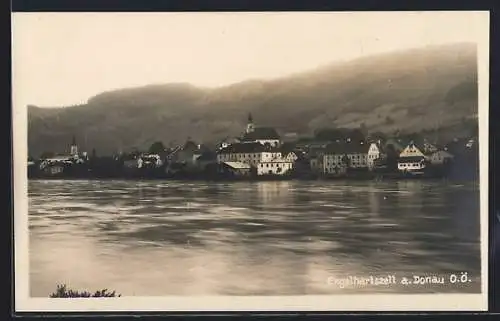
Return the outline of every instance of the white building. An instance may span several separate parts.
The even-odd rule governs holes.
[[[367,165],[370,170],[374,168],[375,160],[376,160],[383,157],[383,153],[382,146],[379,142],[374,142],[369,145],[369,147],[367,155]]]
[[[289,152],[283,155],[281,150],[255,142],[248,142],[246,143],[236,143],[220,150],[217,155],[217,162],[222,163],[233,162],[244,163],[249,165],[256,170],[257,175],[263,175],[268,174],[281,175],[286,173],[293,168],[294,163],[297,158],[294,152]]]
[[[278,158],[272,159],[268,161],[264,161],[258,164],[257,169],[257,175],[284,175],[290,172],[293,168],[293,162],[280,157]]]
[[[425,148],[418,146],[414,142],[410,142],[403,150],[399,155],[398,164],[398,170],[407,172],[418,171],[423,171],[426,167],[428,157],[424,154],[423,149]]]
[[[227,147],[220,150],[217,155],[217,159],[218,163],[231,161],[234,162],[241,162],[249,164],[255,167],[261,162],[269,161],[274,158],[281,157],[281,153],[278,149],[269,148],[260,143],[256,142],[251,142],[247,143],[239,143],[233,144]]]

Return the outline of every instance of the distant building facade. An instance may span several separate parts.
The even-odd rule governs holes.
[[[367,165],[368,169],[372,170],[375,167],[376,161],[384,157],[385,156],[384,154],[382,145],[380,141],[376,142],[372,142],[369,146],[367,154]]]
[[[399,156],[398,163],[398,170],[405,172],[421,171],[425,169],[427,164],[427,158],[423,151],[425,147],[419,146],[414,142],[410,142],[401,152]]]
[[[263,144],[259,142],[244,142],[233,144],[220,150],[217,154],[217,161],[219,164],[224,163],[245,163],[252,167],[257,175],[265,175],[269,174],[276,175],[282,175],[289,172],[292,168],[297,156],[292,152],[285,153],[284,156],[280,149]]]
[[[323,174],[336,174],[341,172],[345,172],[347,168],[362,169],[368,169],[368,151],[369,147],[368,144],[351,142],[342,142],[340,143],[331,143],[326,149],[323,158]]]

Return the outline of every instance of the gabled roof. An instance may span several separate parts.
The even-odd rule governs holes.
[[[390,138],[385,142],[384,147],[387,149],[388,146],[391,145],[394,147],[397,152],[400,152],[408,145],[409,141],[403,139],[397,138]]]
[[[385,145],[382,143],[380,143],[376,141],[372,142],[371,141],[368,145],[369,147],[373,144],[375,144],[377,147],[378,148],[379,152],[384,154],[386,151]]]
[[[425,157],[423,156],[410,156],[406,157],[400,157],[399,156],[398,161],[403,162],[415,162],[420,161],[425,159]]]
[[[279,139],[280,139],[280,137],[277,132],[274,128],[264,127],[256,127],[252,132],[246,133],[242,136],[242,141],[268,140]]]
[[[257,142],[248,142],[246,143],[240,143],[232,144],[227,147],[220,150],[218,154],[225,154],[246,153],[250,153],[273,152],[279,152],[280,150],[276,148],[271,148]]]

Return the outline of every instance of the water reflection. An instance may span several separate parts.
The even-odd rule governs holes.
[[[29,181],[30,208],[31,292],[33,296],[45,296],[52,291],[57,283],[67,282],[76,287],[95,289],[105,287],[112,288],[125,295],[179,295],[224,294],[239,295],[346,293],[363,291],[394,292],[479,291],[479,277],[480,271],[478,190],[473,186],[421,181],[365,182],[260,182],[212,183],[104,181]],[[339,289],[328,284],[327,278],[349,275],[363,276],[380,274],[449,273],[454,271],[468,271],[475,279],[468,287],[427,287],[407,289],[399,286]]]

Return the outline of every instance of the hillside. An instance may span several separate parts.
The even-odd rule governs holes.
[[[398,129],[404,132],[412,132],[432,129],[437,127],[458,129],[465,119],[473,117],[477,112],[477,61],[475,44],[453,44],[384,54],[326,66],[307,72],[269,81],[252,80],[216,89],[197,88],[188,84],[153,85],[101,93],[89,99],[87,104],[73,107],[47,109],[34,106],[28,108],[29,125],[28,140],[30,155],[38,155],[45,150],[66,151],[74,133],[81,147],[90,151],[94,147],[100,155],[133,148],[145,148],[155,141],[182,143],[189,137],[199,141],[214,141],[229,136],[238,135],[244,128],[248,112],[252,112],[257,125],[276,127],[281,133],[292,132],[307,134],[320,127],[358,127],[363,123],[370,130],[391,133]]]

